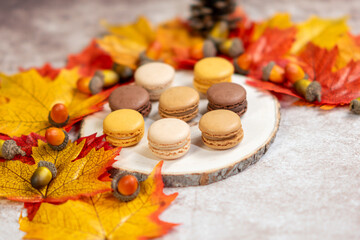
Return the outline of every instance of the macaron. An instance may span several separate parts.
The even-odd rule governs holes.
[[[208,89],[207,94],[207,98],[209,102],[207,107],[208,111],[220,109],[226,109],[234,112],[240,116],[244,114],[247,109],[246,90],[240,85],[235,83],[227,82],[219,83],[213,85]]]
[[[223,110],[221,109],[208,112],[202,116],[199,122],[199,128],[202,133],[202,140],[205,145],[211,148],[216,149],[220,149],[222,150],[231,148],[235,146],[241,142],[244,135],[240,118],[237,114],[229,110]]]
[[[143,65],[139,67],[136,71],[134,76],[136,85],[142,86],[149,92],[151,101],[155,101],[158,100],[162,92],[170,86],[174,78],[175,74],[175,70],[171,65],[159,62],[151,62]]]
[[[144,119],[142,115],[137,111],[130,109],[122,109],[111,112],[109,115],[107,115],[103,122],[103,133],[106,134],[106,141],[115,146],[127,147],[135,145],[140,141],[144,134]]]
[[[190,135],[190,129],[189,125],[185,122],[181,120],[173,118],[164,118],[166,119],[161,119],[153,123],[150,127],[148,131],[148,142],[149,148],[154,155],[162,159],[170,160],[179,158],[185,155],[188,151],[190,147],[191,140]]]
[[[190,87],[182,86],[174,87],[168,89],[161,94],[159,101],[159,113],[162,118],[175,118],[180,119],[187,122],[196,117],[197,113],[198,113],[199,109],[198,110],[200,96],[196,90]]]
[[[121,109],[132,109],[137,111],[143,115],[144,117],[148,116],[151,110],[152,104],[151,105],[149,94],[143,87],[134,85],[127,85],[116,88],[110,95],[109,98],[109,105],[112,111],[115,111]]]
[[[223,58],[217,57],[208,57],[210,58],[205,58],[199,61],[195,64],[194,71],[194,83],[193,81],[194,86],[199,92],[206,93],[209,87],[210,87],[214,84],[222,82],[231,82],[231,77],[234,72],[234,68],[232,64],[227,60]]]

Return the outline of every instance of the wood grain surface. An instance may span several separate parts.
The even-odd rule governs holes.
[[[260,161],[240,174],[231,177],[223,181],[206,186],[170,189],[165,189],[168,194],[178,190],[179,196],[161,218],[166,221],[182,223],[162,239],[339,239],[360,239],[360,148],[358,147],[360,138],[359,117],[353,115],[344,107],[329,111],[323,111],[315,108],[297,107],[292,105],[293,98],[283,98],[280,102],[282,107],[280,127],[276,138],[272,146]],[[134,20],[140,14],[147,16],[152,22],[157,23],[178,16],[187,17],[189,0],[133,0],[129,1],[109,0],[104,1],[74,0],[1,0],[0,5],[0,71],[13,74],[20,67],[40,66],[47,61],[58,67],[62,66],[67,54],[80,51],[91,39],[103,33],[98,21],[105,18],[111,22],[125,22]],[[312,0],[293,1],[289,0],[268,1],[258,0],[238,1],[253,19],[263,19],[279,11],[289,11],[293,16],[293,20],[298,21],[304,20],[314,13],[323,17],[337,17],[349,14],[349,23],[354,33],[360,33],[360,5],[358,0]],[[22,204],[0,199],[0,239],[20,239],[24,234],[18,230],[18,218],[22,209]]]

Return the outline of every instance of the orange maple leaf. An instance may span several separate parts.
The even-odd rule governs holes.
[[[71,69],[75,67],[79,67],[79,73],[83,76],[92,76],[96,70],[105,69],[109,69],[113,66],[113,61],[111,57],[104,51],[98,46],[95,39],[93,39],[88,46],[83,49],[79,54],[72,54],[68,56],[68,60],[66,66],[67,69]]]
[[[168,196],[163,193],[163,184],[161,174],[161,170],[162,162],[160,162],[146,180],[140,184],[140,194],[132,201],[127,203],[118,201],[110,192],[90,197],[84,198],[79,201],[69,201],[60,205],[55,205],[46,203],[42,203],[31,222],[28,217],[20,217],[19,221],[21,230],[27,233],[24,238],[31,239],[102,239],[110,240],[115,239],[145,239],[157,237],[164,235],[177,224],[165,222],[159,219],[159,215],[164,211],[177,196],[177,192]]]
[[[33,69],[26,72],[16,74],[12,76],[8,76],[0,74],[1,85],[0,92],[0,98],[7,99],[6,103],[0,104],[0,133],[11,136],[17,136],[26,135],[35,132],[43,136],[47,128],[51,126],[48,120],[48,114],[54,104],[58,103],[62,103],[67,106],[70,118],[68,127],[80,120],[85,116],[101,109],[112,89],[103,92],[96,95],[91,96],[84,94],[77,90],[76,83],[79,77],[77,69],[69,70],[62,70],[56,79],[51,81],[39,75],[37,71]]]
[[[77,199],[81,196],[91,196],[100,192],[111,191],[109,182],[100,181],[99,179],[113,162],[114,157],[118,155],[120,148],[109,149],[110,147],[105,143],[102,148],[94,147],[92,142],[98,142],[103,138],[94,139],[94,136],[90,136],[90,142],[83,138],[81,142],[69,142],[65,149],[58,151],[51,149],[48,144],[40,140],[38,142],[38,146],[32,148],[32,154],[35,164],[25,164],[20,161],[10,161],[0,162],[0,197],[4,197],[13,200],[25,202],[63,202],[69,199]],[[31,177],[40,161],[45,161],[52,162],[55,166],[57,170],[57,175],[48,185],[40,189],[33,188],[30,181]],[[92,148],[88,152],[87,148]],[[79,155],[83,157],[78,159]]]

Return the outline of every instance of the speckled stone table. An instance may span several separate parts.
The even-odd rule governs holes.
[[[315,108],[297,107],[292,105],[293,98],[281,99],[281,119],[280,128],[274,143],[264,157],[256,164],[239,174],[223,181],[208,186],[173,189],[166,189],[167,194],[178,191],[179,195],[171,206],[161,217],[164,220],[182,224],[162,239],[349,239],[360,239],[360,118],[349,113],[346,108],[340,108],[330,111],[323,111]],[[152,22],[157,23],[178,15],[186,17],[189,1],[164,0],[100,1],[75,1],[17,0],[0,1],[0,70],[7,73],[14,73],[18,67],[40,66],[47,61],[58,67],[62,66],[68,53],[78,52],[94,37],[99,36],[103,31],[98,23],[100,19],[107,19],[111,22],[125,22],[134,20],[140,14],[146,15]],[[349,23],[355,33],[360,33],[360,5],[357,0],[335,1],[304,0],[300,1],[281,0],[277,1],[248,0],[239,2],[248,13],[252,19],[262,19],[271,15],[278,11],[289,11],[295,21],[304,20],[314,13],[323,17],[338,17],[347,14],[351,15]],[[0,240],[20,239],[24,234],[18,230],[18,220],[22,204],[0,199]]]

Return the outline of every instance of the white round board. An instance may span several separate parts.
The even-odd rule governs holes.
[[[184,156],[176,160],[164,160],[162,174],[165,186],[172,187],[176,187],[200,185],[204,185],[224,179],[240,172],[250,165],[258,161],[272,143],[278,129],[280,118],[280,108],[277,99],[268,92],[259,90],[245,84],[245,77],[235,74],[232,77],[232,82],[240,84],[246,89],[247,93],[248,108],[246,113],[241,118],[242,125],[244,132],[244,137],[241,143],[232,149],[224,150],[214,150],[207,147],[202,143],[201,136],[201,132],[198,127],[198,123],[202,115],[207,112],[207,101],[206,96],[202,95],[200,100],[198,116],[189,123],[191,127],[191,146],[189,152]],[[157,163],[161,160],[152,154],[148,146],[147,135],[147,131],[150,125],[155,121],[161,119],[158,113],[158,102],[152,102],[152,109],[150,115],[145,118],[145,134],[141,141],[136,145],[132,147],[122,148],[120,155],[115,158],[117,160],[112,167],[125,171],[134,173],[142,177],[148,176]],[[103,134],[102,124],[104,119],[111,111],[107,103],[103,110],[85,118],[83,121],[80,132],[81,137],[90,135],[96,132],[98,136]],[[192,71],[180,71],[176,73],[172,86],[188,86],[192,87],[193,75]]]

